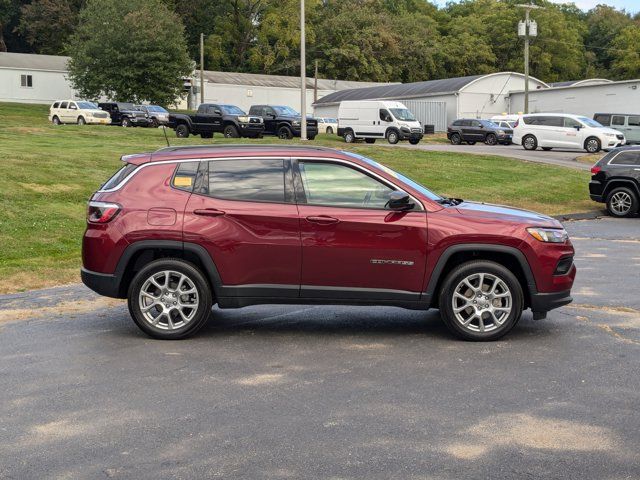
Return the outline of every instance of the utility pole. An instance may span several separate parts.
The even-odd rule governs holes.
[[[200,103],[203,104],[204,102],[204,35],[202,32],[200,35]]]
[[[300,51],[300,64],[301,86],[301,140],[306,142],[307,138],[306,105],[306,79],[305,36],[305,0],[301,0],[300,13],[300,34],[301,38]]]
[[[544,7],[539,7],[533,4],[519,4],[515,7],[524,8],[525,10],[525,20],[518,23],[518,36],[524,37],[525,41],[524,50],[524,62],[525,84],[524,114],[529,113],[529,51],[530,37],[537,37],[537,22],[530,20],[530,10],[543,8]]]
[[[315,62],[315,66],[314,85],[314,105],[317,101],[318,79],[318,61],[316,58]]]

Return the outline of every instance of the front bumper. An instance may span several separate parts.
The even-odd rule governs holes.
[[[81,280],[88,288],[101,295],[116,298],[124,298],[120,293],[120,277],[114,274],[108,274],[90,271],[83,267],[81,270]]]
[[[503,144],[512,143],[513,141],[513,137],[511,134],[507,134],[499,135],[498,133],[497,138],[498,142]]]
[[[87,124],[106,125],[112,124],[111,123],[111,118],[107,117],[108,118],[104,118],[86,117],[85,120]]]
[[[151,125],[152,124],[152,120],[148,118],[130,117],[129,118],[129,119],[132,125],[135,126],[147,127]]]
[[[264,133],[265,127],[263,123],[239,123],[240,130],[239,134],[243,137],[248,137],[253,138],[258,137]]]
[[[424,136],[422,129],[411,129],[413,130],[405,129],[404,128],[400,130],[400,135],[399,133],[400,140],[421,140]]]
[[[317,136],[318,132],[318,130],[317,126],[311,126],[307,125],[307,137],[313,137]],[[301,135],[301,127],[299,126],[291,126],[292,132],[295,137],[300,137]]]
[[[536,314],[543,314],[553,309],[559,308],[572,302],[571,291],[566,289],[565,291],[546,293],[537,293],[531,294],[531,310]],[[538,317],[544,318],[539,315]]]

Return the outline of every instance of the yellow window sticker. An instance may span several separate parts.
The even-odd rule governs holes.
[[[184,176],[176,176],[174,179],[174,185],[178,187],[191,187],[192,185],[192,181],[193,181],[192,177]]]

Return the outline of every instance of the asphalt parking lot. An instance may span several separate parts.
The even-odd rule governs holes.
[[[551,313],[547,320],[533,321],[529,312],[503,341],[479,344],[454,340],[445,330],[436,311],[426,313],[390,308],[303,307],[265,306],[232,311],[215,310],[211,321],[196,338],[178,342],[153,341],[143,336],[132,323],[122,302],[100,298],[78,285],[0,297],[0,409],[1,419],[0,478],[70,478],[425,479],[494,478],[632,479],[640,478],[640,295],[640,219],[601,219],[565,223],[576,245],[578,273],[573,304]]]

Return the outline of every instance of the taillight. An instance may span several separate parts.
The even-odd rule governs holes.
[[[595,175],[596,174],[600,172],[602,170],[601,167],[597,166],[593,166],[591,169],[591,173]]]
[[[519,123],[519,119],[517,119],[514,124],[513,128],[514,128],[518,127]]]
[[[87,219],[88,222],[102,224],[107,223],[113,219],[117,215],[121,208],[118,204],[94,201],[90,201],[88,206]]]

